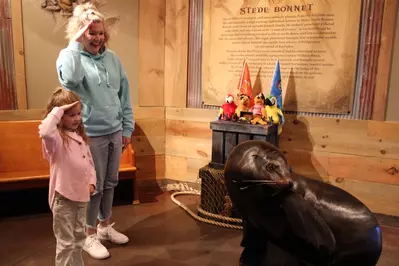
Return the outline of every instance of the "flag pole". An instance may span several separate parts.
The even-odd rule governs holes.
[[[245,57],[244,60],[242,69],[242,71],[239,83],[238,89],[241,94],[241,90],[243,79],[244,73],[246,61]]]

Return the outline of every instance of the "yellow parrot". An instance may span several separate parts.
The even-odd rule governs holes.
[[[278,135],[280,135],[282,131],[282,127],[284,123],[284,117],[283,113],[281,109],[277,107],[277,102],[276,97],[270,95],[270,96],[267,97],[265,102],[266,106],[265,108],[267,113],[267,120],[265,120],[269,123],[276,124],[278,125]]]

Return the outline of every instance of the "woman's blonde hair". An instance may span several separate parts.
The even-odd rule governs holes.
[[[71,104],[77,101],[80,101],[80,97],[74,92],[69,90],[67,90],[61,87],[58,87],[53,93],[51,98],[48,103],[46,108],[45,117],[51,112],[54,107],[59,107],[64,105]],[[88,138],[85,132],[84,126],[82,122],[81,120],[81,122],[76,129],[76,133],[81,136],[85,143],[88,143]],[[63,140],[64,145],[68,143],[69,139],[69,138],[66,133],[61,120],[57,127],[61,136]]]
[[[109,40],[109,33],[104,15],[100,12],[98,10],[94,3],[88,2],[88,3],[77,5],[74,10],[72,15],[69,19],[66,28],[66,38],[70,41],[76,34],[88,21],[92,21],[101,22],[104,27],[104,38],[105,36],[104,44],[106,45]]]

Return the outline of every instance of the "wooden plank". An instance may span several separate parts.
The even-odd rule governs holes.
[[[25,71],[25,57],[23,33],[22,5],[21,0],[12,0],[11,3],[12,28],[13,42],[14,61],[15,73],[15,77],[17,97],[18,109],[28,109],[27,102],[26,76]]]
[[[329,175],[347,179],[354,179],[364,181],[379,183],[383,183],[399,185],[399,160],[375,158],[375,157],[356,156],[331,153],[329,159]]]
[[[294,134],[301,134],[318,133],[322,132],[326,135],[330,135],[330,132],[337,133],[353,134],[357,134],[362,136],[366,136],[368,125],[368,121],[362,120],[339,119],[331,118],[327,118],[304,116],[298,116],[286,114],[285,117],[285,123],[283,129],[283,133]]]
[[[378,63],[377,74],[376,86],[374,96],[372,120],[384,121],[386,116],[386,112],[387,98],[389,86],[390,74],[393,50],[393,45],[395,37],[395,32],[398,2],[397,0],[385,0],[384,6],[382,26],[381,36],[381,40]]]
[[[180,120],[167,120],[165,121],[166,125],[166,134],[168,135],[185,136],[196,138],[203,138],[207,139],[212,138],[212,131],[210,128],[210,124],[207,122],[200,122]]]
[[[165,154],[168,155],[178,156],[190,158],[199,159],[211,160],[212,150],[212,139],[201,139],[186,137],[167,135],[166,137]]]
[[[165,119],[170,120],[184,120],[196,122],[208,122],[217,120],[218,110],[203,109],[191,108],[182,108],[166,107],[166,112]]]
[[[399,143],[390,141],[381,141],[375,138],[368,138],[356,137],[356,135],[347,135],[343,134],[335,135],[329,134],[328,137],[323,134],[315,134],[306,136],[302,136],[293,134],[292,135],[282,134],[280,137],[280,148],[301,149],[312,151],[321,151],[345,154],[371,156],[381,158],[399,159]]]
[[[138,156],[161,155],[165,154],[165,120],[161,118],[161,119],[154,118],[152,119],[141,119],[136,121],[135,130],[133,134],[132,141],[133,146],[135,150],[136,157]],[[139,110],[144,110],[143,108]]]
[[[186,107],[187,87],[187,74],[188,40],[189,0],[166,0],[166,17],[165,40],[165,106]]]
[[[329,152],[311,152],[306,150],[290,149],[281,149],[285,155],[288,162],[292,168],[292,170],[296,173],[304,176],[322,180],[328,175],[329,163]]]
[[[368,126],[368,121],[343,119],[327,118],[304,116],[299,116],[287,114],[285,116],[286,121],[283,130],[286,133],[297,133],[299,132],[304,133],[318,131],[326,131],[326,127],[330,130],[337,132],[345,131],[354,134],[365,134]],[[185,108],[165,107],[165,120],[183,120],[191,122],[200,122],[209,123],[217,120],[218,110],[190,108]]]
[[[274,125],[255,125],[244,123],[233,122],[229,121],[218,120],[216,121],[212,121],[210,122],[210,126],[213,131],[219,131],[237,133],[241,133],[253,135],[263,135],[263,136],[275,133],[277,133],[277,127]]]
[[[227,160],[228,157],[230,153],[237,144],[238,138],[238,134],[236,133],[228,132],[224,132],[225,136],[224,145],[225,145],[224,150],[224,158],[222,162],[224,164]],[[211,161],[218,163],[217,161]]]
[[[381,158],[399,159],[399,142],[391,140],[384,140],[380,138],[371,136],[369,132],[369,121],[351,120],[340,120],[328,118],[308,117],[293,117],[288,115],[286,124],[284,126],[283,132],[280,136],[280,148],[302,149],[312,151],[325,151],[329,152],[355,155],[370,156]],[[379,122],[383,124],[386,122]]]
[[[238,143],[241,143],[245,141],[250,140],[251,136],[252,135],[246,134],[238,134]]]
[[[25,171],[11,172],[0,172],[0,183],[19,182],[33,180],[49,180],[49,176],[50,172],[49,171],[49,167],[46,168],[48,169],[32,170]]]
[[[165,136],[165,120],[163,119],[145,119],[136,121],[135,130],[133,133],[133,136],[139,137],[152,136]]]
[[[36,120],[40,120],[44,118],[45,110],[43,109],[29,109],[25,110],[14,110],[0,111],[0,121],[23,121]]]
[[[201,122],[185,120],[169,120],[169,119],[165,121],[166,125],[166,134],[170,135],[181,136],[185,136],[194,138],[198,138],[207,139],[212,138],[212,131],[210,128],[210,122]],[[240,142],[251,139],[249,134],[238,134],[238,142]]]
[[[212,137],[212,142],[211,140],[212,145],[211,158],[212,162],[220,164],[223,164],[226,157],[225,158],[226,154],[224,152],[225,145],[224,138],[224,134],[223,132],[215,131],[217,132],[213,132]]]
[[[165,177],[165,155],[146,155],[144,156],[136,156],[136,166],[137,168],[136,177],[141,180],[155,179],[157,180],[166,178]]]
[[[379,213],[397,216],[399,216],[399,210],[397,207],[399,204],[399,186],[380,183],[369,182],[356,180],[339,178],[330,176],[329,178],[329,182],[334,185],[343,189],[350,193],[361,201],[369,208],[374,212]]]
[[[38,120],[42,120],[44,117],[45,109],[28,109],[26,110],[14,110],[0,111],[0,121],[19,121]],[[163,119],[165,114],[165,107],[143,107],[133,106],[133,114],[135,120],[152,119],[156,118]]]
[[[139,106],[164,106],[164,61],[165,56],[164,49],[164,42],[165,36],[164,32],[165,28],[165,1],[153,0],[140,0],[139,7],[139,37],[138,41],[139,45],[139,68],[138,79],[139,98],[138,100]]]
[[[135,120],[150,119],[155,119],[153,118],[160,119],[164,119],[165,113],[165,108],[163,107],[147,107],[133,106],[134,118]]]
[[[197,159],[177,156],[165,155],[165,165],[166,169],[165,176],[166,178],[181,181],[186,182],[199,183],[198,177],[199,169],[205,166],[209,163],[209,160],[203,159]]]
[[[388,122],[372,121],[368,121],[368,125],[367,136],[377,138],[382,140],[386,140],[399,141],[399,123],[397,122]]]
[[[344,154],[353,155],[371,156],[373,157],[382,158],[399,159],[399,143],[397,142],[380,141],[377,139],[367,139],[357,138],[354,136],[343,137],[335,136],[330,136],[329,139],[322,139],[322,136],[315,138],[304,138],[293,135],[285,135],[280,137],[280,147],[290,149],[302,149],[312,151],[321,151]]]
[[[132,139],[132,143],[135,150],[135,154],[136,156],[157,155],[161,155],[165,154],[165,136],[157,136],[152,135],[148,136],[133,136]]]

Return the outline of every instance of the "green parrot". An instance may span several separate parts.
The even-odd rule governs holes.
[[[269,95],[266,99],[265,104],[266,104],[265,108],[267,115],[267,122],[273,124],[277,124],[278,126],[278,135],[280,135],[282,131],[282,127],[284,123],[284,117],[283,113],[281,109],[277,107],[277,101],[275,96]]]

